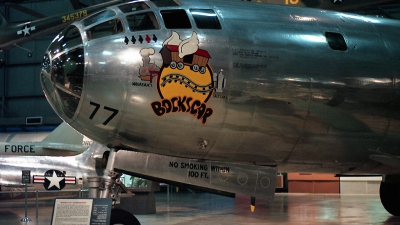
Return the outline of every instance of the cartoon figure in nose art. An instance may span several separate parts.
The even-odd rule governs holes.
[[[164,114],[177,112],[188,113],[194,116],[204,124],[206,123],[208,118],[213,115],[213,108],[207,107],[206,103],[211,97],[217,86],[217,77],[221,77],[221,75],[214,74],[212,69],[208,62],[211,57],[207,51],[199,48],[199,41],[195,31],[190,38],[183,40],[180,39],[179,34],[173,31],[171,37],[164,41],[163,46],[160,52],[162,56],[163,62],[160,74],[157,78],[157,87],[159,95],[162,100],[151,102],[152,111],[158,116],[163,116]]]

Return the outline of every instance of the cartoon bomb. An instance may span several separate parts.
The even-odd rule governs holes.
[[[195,32],[194,31],[190,38],[183,40],[179,39],[179,34],[173,31],[171,37],[164,41],[163,46],[160,52],[163,59],[163,66],[162,71],[158,79],[158,87],[159,93],[162,98],[171,98],[175,96],[185,96],[205,102],[209,99],[213,91],[214,86],[213,77],[213,72],[211,68],[208,64],[208,60],[210,56],[207,51],[198,48],[199,41]]]
[[[182,112],[191,114],[205,124],[207,120],[213,113],[213,109],[209,107],[205,104],[216,90],[215,86],[222,74],[214,75],[212,69],[208,63],[210,56],[207,51],[199,48],[199,41],[195,31],[189,39],[181,40],[178,33],[172,31],[171,37],[164,41],[163,46],[160,52],[162,56],[163,62],[159,76],[157,78],[157,89],[162,100],[152,102],[151,106],[154,112],[158,116],[162,116],[166,113]]]

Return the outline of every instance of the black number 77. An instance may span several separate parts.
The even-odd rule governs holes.
[[[108,119],[103,122],[103,125],[106,125],[118,114],[119,110],[105,106],[104,105],[103,109],[113,112],[108,118]],[[89,119],[93,119],[93,118],[97,113],[100,107],[100,104],[94,102],[90,102],[90,106],[91,105],[95,106],[95,108],[91,115],[90,115]]]

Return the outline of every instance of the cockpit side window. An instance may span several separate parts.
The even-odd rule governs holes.
[[[201,29],[221,29],[221,26],[217,16],[215,12],[211,9],[190,9],[190,11],[195,21],[197,27]]]
[[[86,32],[88,40],[91,40],[113,35],[124,32],[124,28],[120,19],[113,19],[106,22],[97,25],[87,30]]]
[[[84,26],[88,26],[99,21],[104,20],[108,18],[112,17],[116,15],[115,11],[111,10],[107,10],[95,14],[89,17],[84,20],[83,21]]]
[[[152,2],[158,7],[164,7],[175,6],[179,6],[179,4],[174,0],[151,0],[151,2]]]
[[[180,9],[178,10],[161,10],[160,12],[163,18],[165,26],[168,29],[182,29],[191,28],[191,24],[185,10]]]
[[[160,27],[154,14],[155,13],[149,12],[145,12],[147,13],[142,13],[130,15],[126,17],[129,24],[130,31],[135,31],[148,30],[159,29]]]
[[[131,3],[119,6],[119,9],[124,13],[128,13],[137,11],[151,8],[145,3],[143,2],[133,2],[135,3]]]

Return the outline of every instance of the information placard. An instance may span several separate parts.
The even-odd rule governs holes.
[[[31,177],[30,175],[31,171],[29,170],[22,170],[22,184],[29,184],[30,182],[30,177]]]
[[[95,198],[93,204],[91,217],[91,221],[90,225],[109,225],[110,221],[112,205],[112,199],[110,198]]]
[[[52,217],[52,225],[66,225],[71,224],[78,225],[108,225],[110,221],[111,211],[111,199],[107,198],[97,198],[93,199],[55,199]]]

